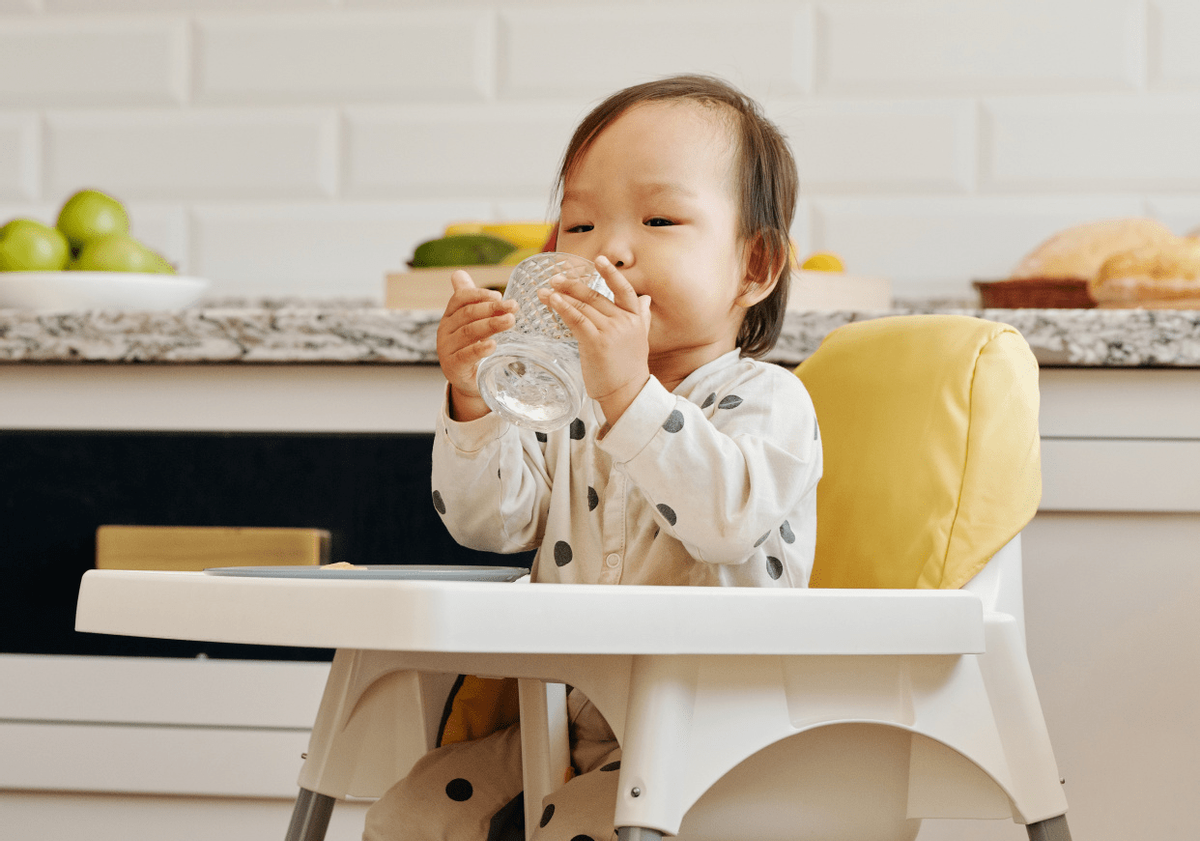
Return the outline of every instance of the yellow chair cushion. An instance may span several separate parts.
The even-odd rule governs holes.
[[[442,745],[479,739],[519,721],[519,705],[518,682],[513,678],[485,678],[463,674],[457,682],[448,701],[441,726],[438,743]]]
[[[1038,423],[1038,366],[1024,338],[1009,326],[966,316],[913,314],[852,323],[830,333],[815,353],[795,370],[814,400],[824,451],[824,476],[818,487],[818,527],[812,586],[836,588],[957,588],[969,581],[1035,514],[1041,493]]]

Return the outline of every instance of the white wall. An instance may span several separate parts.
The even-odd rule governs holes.
[[[1043,237],[1068,224],[1118,215],[1157,215],[1181,233],[1200,225],[1200,8],[1194,0],[885,0],[611,2],[600,0],[0,0],[0,222],[17,214],[51,218],[66,195],[83,185],[106,188],[129,203],[136,232],[190,272],[212,278],[214,294],[381,295],[383,273],[401,268],[413,246],[454,220],[543,218],[557,160],[575,121],[604,94],[629,83],[684,70],[722,74],[764,101],[794,141],[805,191],[794,233],[803,250],[833,249],[856,271],[891,276],[898,295],[968,292],[970,279],[1002,276]]]

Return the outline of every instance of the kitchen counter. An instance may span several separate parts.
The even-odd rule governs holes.
[[[8,559],[28,575],[37,573],[67,594],[49,604],[30,599],[28,587],[10,587],[22,609],[7,611],[16,635],[43,620],[67,623],[77,575],[51,563],[60,546],[89,562],[89,529],[106,522],[177,523],[156,511],[176,504],[181,523],[291,524],[296,511],[318,526],[344,508],[345,528],[371,535],[371,547],[403,546],[408,558],[429,558],[424,522],[437,523],[428,500],[428,443],[445,387],[433,353],[438,312],[384,310],[369,302],[211,301],[188,311],[156,313],[0,313],[0,440],[7,436],[5,484],[15,501],[41,486],[46,504],[27,515],[12,514],[6,527],[29,546]],[[1131,791],[1143,792],[1147,815],[1171,815],[1190,795],[1200,730],[1179,726],[1181,702],[1200,693],[1195,671],[1176,667],[1200,659],[1200,379],[1200,312],[1117,310],[980,310],[928,302],[884,312],[789,313],[773,360],[790,366],[805,359],[831,330],[848,322],[899,313],[961,312],[1011,324],[1027,338],[1042,366],[1040,417],[1043,489],[1038,515],[1025,531],[1026,618],[1030,657],[1078,833],[1105,839],[1110,805]],[[1,808],[23,797],[41,814],[54,807],[93,810],[97,791],[147,809],[144,793],[167,793],[210,805],[219,797],[282,798],[294,791],[295,771],[325,667],[317,662],[280,664],[153,657],[98,661],[88,656],[0,654],[0,686],[16,688],[0,699],[0,753],[35,758],[3,769]],[[985,826],[952,824],[928,841],[993,838]],[[81,756],[126,756],[126,774],[76,760]],[[220,756],[256,756],[245,774],[231,776]],[[350,462],[341,447],[360,441],[366,454]],[[239,699],[236,712],[219,718],[225,697]],[[374,444],[410,448],[379,457]],[[213,512],[218,501],[237,513],[237,520]],[[216,757],[207,762],[178,762],[180,756]],[[131,487],[148,496],[126,504]],[[297,699],[295,714],[275,698]],[[15,476],[16,461],[34,466]],[[251,719],[243,708],[268,711]]]
[[[369,302],[347,301],[301,302],[270,300],[249,302],[216,301],[183,311],[122,313],[99,311],[48,313],[0,310],[0,363],[148,363],[436,364],[435,337],[439,313],[426,310],[387,310]],[[1025,336],[1043,367],[1200,367],[1200,311],[1140,310],[1015,310],[959,308],[925,303],[885,311],[849,312],[788,312],[780,342],[767,359],[792,366],[805,359],[831,330],[848,322],[897,314],[951,311],[1011,324]]]

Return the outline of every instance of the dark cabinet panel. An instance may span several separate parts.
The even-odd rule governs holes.
[[[285,659],[329,659],[327,651],[152,640],[74,633],[73,624],[79,577],[94,565],[95,529],[104,524],[151,525],[313,527],[332,533],[332,560],[364,564],[496,564],[529,566],[533,553],[504,557],[463,549],[448,535],[432,507],[429,486],[431,435],[300,434],[0,431],[0,650],[11,653],[197,656]]]

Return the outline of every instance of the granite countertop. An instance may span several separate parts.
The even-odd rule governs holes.
[[[97,363],[436,364],[435,337],[439,313],[425,310],[388,310],[371,301],[337,300],[302,302],[279,299],[248,301],[212,300],[187,310],[159,312],[86,311],[58,313],[0,310],[0,363]],[[767,359],[794,366],[812,353],[829,331],[849,322],[891,315],[936,312],[961,313],[1010,324],[1024,335],[1042,366],[1071,367],[1200,367],[1200,310],[1036,310],[971,309],[949,302],[918,302],[886,311],[846,312],[788,312],[781,340]]]

